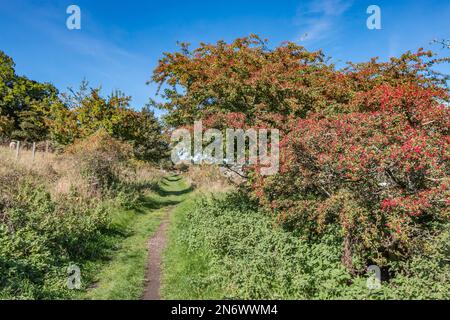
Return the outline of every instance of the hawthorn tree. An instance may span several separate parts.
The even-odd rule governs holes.
[[[270,50],[267,41],[253,35],[229,43],[201,44],[199,48],[190,51],[188,44],[182,44],[180,52],[166,53],[153,73],[152,80],[159,84],[166,102],[159,104],[160,108],[168,111],[166,118],[168,124],[175,127],[192,125],[194,120],[204,119],[204,127],[223,128],[227,126],[244,128],[253,127],[277,128],[282,132],[280,173],[268,177],[259,175],[257,166],[247,168],[249,193],[256,198],[264,209],[274,214],[283,226],[310,238],[320,238],[325,232],[336,232],[342,239],[344,265],[353,272],[363,272],[368,263],[376,263],[380,266],[392,266],[413,256],[431,254],[432,242],[448,232],[450,195],[449,112],[448,76],[436,72],[433,67],[438,63],[449,61],[422,49],[383,61],[375,58],[363,63],[349,63],[339,70],[320,52],[310,52],[295,43],[287,43]]]
[[[159,85],[166,102],[158,105],[160,109],[168,110],[166,120],[169,125],[176,126],[191,124],[195,120],[216,112],[245,114],[248,123],[252,124],[259,119],[270,123],[271,117],[299,117],[304,118],[313,113],[327,115],[353,111],[351,102],[358,92],[366,92],[381,84],[397,85],[411,82],[418,83],[423,86],[442,87],[448,78],[432,71],[431,67],[436,61],[431,53],[421,49],[415,53],[408,52],[398,58],[393,58],[387,62],[381,62],[375,58],[366,63],[350,63],[344,68],[338,70],[325,56],[321,51],[309,52],[304,47],[289,42],[273,49],[268,48],[268,42],[255,35],[251,36],[237,39],[230,44],[220,41],[215,44],[201,44],[199,48],[191,50],[188,44],[181,44],[181,51],[173,53],[165,53],[153,73],[152,80]]]

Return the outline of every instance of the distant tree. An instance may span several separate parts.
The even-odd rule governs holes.
[[[4,53],[0,51],[0,120],[0,134],[13,138],[37,141],[47,139],[49,130],[46,119],[50,113],[53,104],[58,102],[58,91],[54,86],[48,83],[41,83],[30,80],[25,77],[16,75],[14,68],[15,66],[13,60]]]
[[[119,91],[115,91],[108,97],[101,96],[101,88],[90,88],[88,81],[83,81],[78,89],[59,95],[58,91],[53,85],[30,80],[25,77],[16,75],[14,62],[12,58],[0,51],[0,138],[40,141],[49,139],[63,146],[71,145],[76,139],[87,138],[100,130],[115,138],[128,142],[132,145],[136,157],[143,160],[156,162],[165,157],[168,143],[163,134],[161,124],[147,106],[141,111],[136,111],[130,107],[131,98]]]
[[[6,116],[0,115],[0,139],[10,137],[12,132],[14,129],[14,123],[10,118]]]
[[[131,131],[133,135],[132,143],[134,147],[135,156],[139,159],[152,162],[158,162],[162,159],[168,157],[168,138],[163,133],[163,129],[160,123],[148,106],[146,106],[141,111],[134,115],[133,119],[135,120],[135,129]]]
[[[131,97],[127,96],[120,91],[116,91],[106,98],[101,95],[101,88],[90,88],[87,82],[83,81],[77,91],[71,90],[70,94],[65,94],[63,100],[66,108],[57,108],[51,130],[53,137],[63,144],[71,144],[75,139],[88,137],[98,131],[102,130],[117,139],[128,142],[132,145],[136,158],[147,161],[157,162],[166,156],[168,143],[163,134],[161,125],[150,109],[146,107],[141,111],[136,111],[130,107]]]
[[[50,114],[47,118],[47,121],[49,129],[49,138],[58,144],[63,146],[68,145],[74,142],[77,138],[81,138],[81,134],[79,126],[77,122],[76,115],[67,105],[60,101],[60,102],[53,104],[51,108]]]

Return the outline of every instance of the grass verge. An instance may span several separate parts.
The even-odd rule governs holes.
[[[436,256],[428,257],[419,256],[407,264],[406,272],[399,272],[391,279],[383,280],[380,290],[371,290],[367,285],[369,274],[352,275],[342,264],[342,239],[338,230],[329,229],[321,238],[313,239],[283,229],[274,223],[273,217],[259,210],[243,195],[236,192],[217,199],[209,198],[193,199],[185,202],[175,209],[169,234],[169,243],[163,260],[164,266],[162,297],[169,300],[182,299],[248,299],[263,300],[267,299],[282,300],[325,299],[449,299],[448,268],[444,263],[445,259],[444,250],[437,250]],[[449,238],[442,238],[435,248],[445,247]]]
[[[191,190],[182,178],[175,176],[164,178],[160,183],[157,190],[147,195],[144,203],[136,209],[125,211],[118,211],[113,214],[113,222],[115,229],[122,231],[121,240],[117,245],[117,249],[113,251],[109,262],[99,267],[98,275],[92,288],[82,295],[82,298],[101,300],[107,299],[118,300],[131,300],[140,298],[144,289],[146,268],[148,255],[148,240],[158,228],[162,219],[173,206],[182,202]]]
[[[178,299],[185,300],[220,299],[222,290],[212,279],[210,275],[211,261],[208,251],[204,247],[199,246],[192,250],[184,240],[186,237],[190,237],[189,230],[189,213],[195,210],[201,195],[197,194],[188,200],[176,207],[172,213],[169,231],[169,236],[168,245],[163,258],[163,285],[161,289],[162,297],[167,300],[171,300]]]

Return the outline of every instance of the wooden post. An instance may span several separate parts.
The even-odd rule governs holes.
[[[32,153],[32,159],[33,163],[35,161],[36,149],[36,142],[33,142]]]
[[[16,160],[20,159],[19,158],[20,150],[20,141],[17,141],[16,150]]]

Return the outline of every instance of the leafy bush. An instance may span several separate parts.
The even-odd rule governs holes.
[[[382,288],[378,291],[370,291],[367,287],[367,275],[353,276],[341,262],[343,247],[338,228],[330,229],[322,238],[313,240],[284,230],[276,225],[271,217],[257,210],[249,199],[235,193],[221,199],[204,199],[195,204],[190,212],[180,220],[173,231],[174,245],[184,249],[190,258],[198,256],[196,263],[205,263],[204,272],[198,272],[199,266],[192,267],[187,266],[185,270],[177,270],[182,276],[176,281],[192,286],[184,291],[191,294],[182,298],[199,298],[192,295],[196,292],[215,292],[214,296],[200,296],[204,299],[214,298],[249,299],[436,299],[446,299],[450,298],[449,271],[445,256],[449,249],[448,238],[441,238],[432,245],[434,254],[428,257],[416,256],[409,263],[399,266],[398,273],[388,280],[382,282]],[[170,296],[171,290],[175,291],[174,283],[170,282],[164,291]]]
[[[44,186],[23,179],[19,184],[10,199],[10,203],[3,206],[2,213],[2,222],[0,226],[0,264],[1,276],[0,280],[1,296],[8,296],[16,298],[55,298],[63,295],[66,277],[65,268],[72,262],[94,257],[98,254],[101,231],[107,228],[108,222],[106,210],[102,205],[95,204],[95,199],[80,203],[75,194],[64,197],[57,202],[53,201]]]

